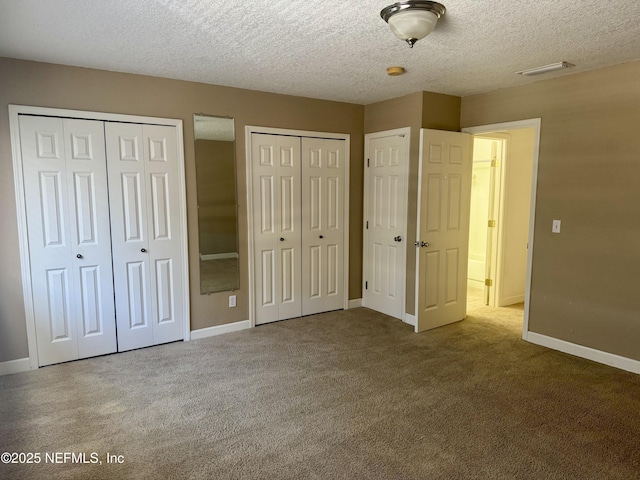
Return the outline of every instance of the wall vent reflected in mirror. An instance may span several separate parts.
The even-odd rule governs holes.
[[[200,272],[200,290],[201,294],[235,290],[239,287],[237,206],[235,156],[235,131],[233,118],[195,114],[194,120],[195,154],[197,186]]]

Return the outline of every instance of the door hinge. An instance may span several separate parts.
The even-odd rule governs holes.
[[[369,227],[369,223],[370,222],[366,221],[366,229],[370,228]]]
[[[485,279],[485,286],[493,286],[493,281],[494,280],[486,278],[488,279]]]
[[[365,284],[365,289],[368,289],[368,281],[366,281]]]
[[[491,162],[491,167],[496,167],[498,166],[498,162],[497,159],[492,159]]]
[[[488,227],[491,228],[497,227],[496,226],[496,220],[489,220],[488,223]]]
[[[367,158],[367,167],[371,166],[370,165],[370,160],[371,159]]]

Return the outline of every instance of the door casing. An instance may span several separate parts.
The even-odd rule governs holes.
[[[485,134],[527,128],[533,128],[534,132],[534,139],[533,160],[531,182],[531,194],[529,224],[529,230],[527,254],[526,280],[525,293],[523,331],[522,338],[528,341],[528,328],[530,309],[531,283],[533,250],[536,203],[536,191],[538,167],[541,120],[540,118],[533,118],[518,121],[508,122],[463,128],[462,131],[473,135],[480,134]]]

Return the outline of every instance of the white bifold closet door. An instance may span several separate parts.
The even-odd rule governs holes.
[[[178,163],[175,127],[108,122],[105,126],[110,202],[115,298],[119,351],[128,350],[182,339],[184,320],[180,316],[184,296],[179,275],[183,268],[179,227],[179,204],[175,199],[178,194]]]
[[[345,141],[339,140],[253,133],[252,138],[253,223],[254,237],[255,300],[256,325],[341,308],[344,300],[344,267]]]
[[[344,235],[345,157],[345,141],[339,140],[302,137],[301,141],[302,147],[302,204],[301,208],[302,224],[302,316],[343,308],[344,296]]]
[[[28,240],[39,365],[45,365],[116,352],[116,331],[114,319],[113,286],[106,169],[103,122],[49,117],[19,116],[20,140],[26,201]]]

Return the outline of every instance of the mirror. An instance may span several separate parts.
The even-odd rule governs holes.
[[[194,120],[195,154],[198,216],[200,271],[200,290],[201,294],[235,290],[239,289],[238,244],[235,151],[235,134],[233,118],[195,114]]]

